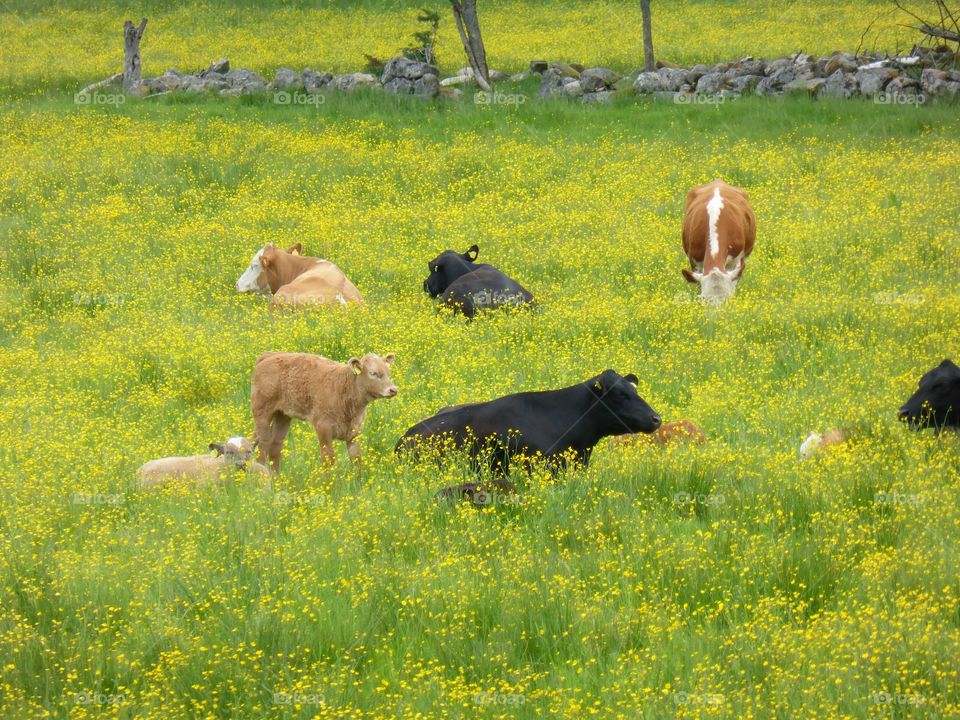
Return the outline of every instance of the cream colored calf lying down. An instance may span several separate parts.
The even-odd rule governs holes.
[[[139,488],[151,488],[163,486],[171,482],[183,482],[201,486],[217,483],[228,477],[240,472],[257,477],[262,483],[269,484],[269,472],[268,468],[252,459],[254,447],[249,439],[242,437],[232,437],[223,444],[211,443],[209,448],[218,452],[217,456],[203,455],[184,457],[172,457],[153,460],[142,465],[137,471],[137,483]]]

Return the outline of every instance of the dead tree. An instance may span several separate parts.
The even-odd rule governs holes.
[[[140,83],[141,75],[140,42],[148,19],[143,18],[138,26],[134,26],[132,20],[127,20],[124,25],[124,55],[123,86],[125,90],[130,90]]]
[[[925,19],[901,4],[900,0],[894,0],[894,3],[899,10],[915,19],[920,24],[916,26],[906,25],[929,37],[958,44],[956,52],[960,53],[960,10],[951,11],[947,4],[946,0],[932,0],[939,15],[939,21]]]
[[[483,92],[492,92],[485,51],[476,10],[476,0],[451,0],[454,17],[460,37],[477,85]]]
[[[655,63],[652,34],[651,6],[651,0],[641,0],[642,25],[644,54],[644,71],[651,72],[655,70]]]

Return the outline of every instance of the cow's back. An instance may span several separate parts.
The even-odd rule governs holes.
[[[693,187],[687,194],[682,232],[683,248],[688,257],[702,263],[706,255],[710,233],[708,205],[716,189],[719,188],[723,205],[718,220],[718,233],[723,236],[730,258],[743,253],[744,257],[749,256],[754,246],[756,231],[756,222],[747,193],[743,190],[719,180]]]
[[[316,266],[301,274],[277,290],[272,301],[276,304],[334,304],[363,303],[362,297],[357,289],[338,266],[326,260],[320,260]]]
[[[347,366],[320,356],[302,353],[265,353],[259,357],[255,365],[252,383],[252,402],[255,412],[281,412],[287,416],[308,419],[324,401],[324,394],[339,375],[350,372]]]

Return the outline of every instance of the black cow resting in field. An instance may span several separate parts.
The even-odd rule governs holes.
[[[940,365],[930,370],[920,378],[918,390],[903,404],[898,413],[898,418],[902,421],[907,422],[915,429],[934,427],[938,432],[945,428],[960,429],[960,368],[949,359],[944,359]]]
[[[475,463],[488,452],[491,469],[501,474],[509,472],[510,457],[521,455],[528,459],[539,456],[555,469],[564,468],[571,453],[575,462],[586,466],[594,446],[604,437],[624,433],[653,432],[661,425],[661,419],[637,393],[635,375],[622,376],[612,370],[606,370],[598,376],[564,389],[513,394],[492,401],[449,407],[411,427],[396,445],[397,453],[407,449],[416,452],[420,446],[433,440],[449,441],[454,448],[464,450]]]
[[[441,302],[458,310],[469,318],[473,318],[478,310],[506,306],[517,306],[533,302],[532,294],[493,266],[475,263],[479,251],[476,243],[462,254],[449,250],[442,253],[428,263],[430,274],[424,283],[424,289],[433,298],[439,297]]]

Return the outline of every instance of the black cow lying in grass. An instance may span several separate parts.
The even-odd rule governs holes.
[[[960,429],[960,368],[949,359],[945,359],[940,365],[930,370],[920,378],[918,390],[903,404],[898,413],[898,418],[917,430],[933,426],[938,433],[945,428]]]
[[[430,274],[424,283],[424,289],[433,298],[439,297],[441,302],[454,308],[469,318],[473,318],[478,310],[500,307],[515,307],[533,302],[533,297],[531,293],[493,266],[475,263],[479,251],[476,243],[462,254],[449,250],[442,253],[428,263]]]
[[[570,458],[582,465],[587,465],[594,446],[604,437],[623,433],[654,432],[661,425],[661,419],[637,393],[635,375],[622,376],[611,369],[595,377],[567,388],[550,391],[517,393],[486,402],[449,407],[411,427],[397,443],[396,452],[407,450],[415,452],[426,446],[464,450],[475,464],[481,458],[488,458],[491,468],[500,475],[509,472],[510,459],[519,455],[526,459],[541,458],[556,470],[565,467]]]

